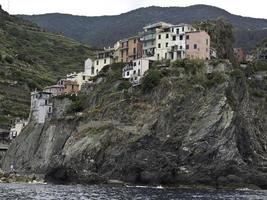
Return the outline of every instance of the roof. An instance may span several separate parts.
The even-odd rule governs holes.
[[[43,89],[56,88],[61,88],[65,86],[62,85],[51,85],[53,86],[48,86]]]
[[[155,23],[147,25],[142,29],[148,29],[160,27],[170,27],[173,25],[165,22],[160,21],[160,22]]]
[[[38,94],[46,94],[51,95],[52,93],[51,92],[39,91],[35,91],[31,93],[31,95]]]

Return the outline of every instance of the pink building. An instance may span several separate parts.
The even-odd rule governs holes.
[[[186,57],[194,59],[195,58],[202,59],[206,59],[204,60],[210,59],[210,37],[208,33],[204,31],[197,31],[195,32],[187,32],[186,35]]]
[[[52,96],[58,96],[63,94],[64,92],[64,85],[51,85],[53,86],[49,86],[45,88],[44,89],[43,91],[45,92],[52,93]]]

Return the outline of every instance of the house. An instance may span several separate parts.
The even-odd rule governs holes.
[[[209,60],[210,58],[210,37],[208,33],[204,31],[195,31],[193,32],[188,32],[185,34],[186,38],[186,56],[187,58],[196,59],[202,59]]]
[[[258,49],[256,55],[256,59],[259,60],[267,60],[267,47],[263,47],[263,48]]]
[[[139,58],[141,59],[137,59],[130,62],[123,68],[122,77],[125,79],[129,79],[130,82],[134,85],[139,85],[140,83],[141,78],[144,76],[145,72],[149,69],[151,62],[149,59],[143,58]]]
[[[91,77],[97,76],[100,71],[106,66],[114,63],[114,57],[113,59],[114,53],[114,48],[107,48],[109,49],[104,49],[104,51],[97,52],[96,55],[96,59],[95,59],[93,64],[89,71],[88,70],[89,74],[87,74]]]
[[[30,119],[40,124],[45,123],[46,119],[51,117],[52,115],[52,108],[53,106],[50,100],[52,96],[52,93],[40,91],[41,92],[35,91],[31,93],[31,104]]]
[[[28,125],[28,121],[26,120],[24,120],[16,119],[15,123],[15,127],[14,125],[10,130],[10,138],[11,140],[14,139],[20,134],[24,127]]]
[[[70,80],[66,80],[64,83],[64,94],[77,94],[80,90],[79,84],[75,81]]]
[[[164,29],[171,27],[172,25],[168,23],[163,22],[159,22],[157,23],[151,24],[146,26],[143,28],[143,32],[141,33],[142,37],[140,39],[143,45],[143,57],[146,57],[150,59],[151,60],[156,60],[155,53],[156,47],[156,43],[157,33]]]
[[[119,59],[117,59],[121,62],[129,62],[135,59],[142,57],[142,44],[139,36],[135,36],[133,37],[127,38],[120,41],[119,54]]]
[[[49,93],[51,93],[53,97],[54,96],[58,96],[63,94],[64,92],[64,85],[51,85],[53,86],[49,86],[45,87],[43,91]]]
[[[246,60],[246,54],[243,48],[234,48],[234,54],[236,59],[238,63],[240,63]]]

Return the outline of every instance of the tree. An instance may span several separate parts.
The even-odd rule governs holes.
[[[223,18],[219,18],[215,20],[208,20],[194,23],[194,27],[200,29],[200,30],[204,30],[210,35],[211,39],[211,47],[215,49],[217,53],[218,58],[223,59],[229,59],[230,61],[234,61],[234,56],[233,45],[235,41],[232,24],[227,21]]]

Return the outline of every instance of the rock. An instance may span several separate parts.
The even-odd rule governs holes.
[[[86,108],[82,117],[68,116],[62,115],[64,106],[60,107],[60,118],[56,117],[43,125],[30,123],[11,145],[4,159],[3,169],[8,172],[11,162],[19,173],[33,173],[46,175],[46,179],[53,182],[70,183],[74,182],[85,183],[104,183],[111,179],[137,184],[207,185],[217,187],[234,184],[239,185],[255,185],[261,188],[267,188],[267,178],[265,157],[267,158],[267,127],[266,118],[267,114],[266,103],[262,98],[255,98],[250,95],[246,79],[229,76],[223,84],[214,83],[212,87],[197,86],[193,81],[180,78],[176,79],[165,77],[164,82],[145,95],[139,88],[134,88],[131,94],[115,91],[111,85],[107,85],[107,80],[96,85],[91,85],[86,92]]]

